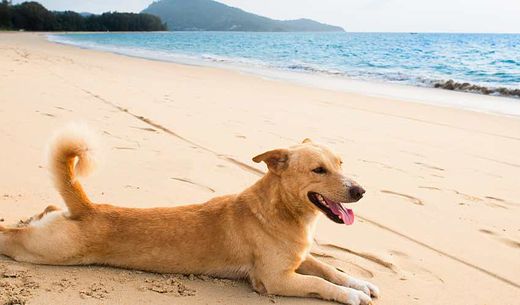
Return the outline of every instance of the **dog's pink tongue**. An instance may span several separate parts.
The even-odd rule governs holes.
[[[337,203],[326,199],[327,203],[330,207],[331,211],[343,220],[344,224],[349,225],[353,224],[354,220],[354,214],[352,210],[347,208],[345,208],[340,204],[342,203]]]
[[[353,224],[354,220],[354,215],[353,210],[346,208],[347,209],[343,208],[340,204],[341,219],[342,217],[342,219],[346,225],[350,225]]]

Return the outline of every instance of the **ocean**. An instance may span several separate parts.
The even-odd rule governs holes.
[[[265,33],[239,32],[156,32],[152,33],[103,33],[81,34],[55,34],[48,36],[51,41],[135,56],[190,64],[228,66],[250,71],[269,71],[286,75],[318,75],[332,78],[448,89],[482,94],[520,98],[520,34],[450,34],[416,33]]]

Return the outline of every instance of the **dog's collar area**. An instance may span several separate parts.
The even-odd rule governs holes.
[[[336,202],[318,193],[314,192],[309,192],[308,195],[309,200],[316,206],[331,220],[337,223],[349,225],[353,223],[354,219],[354,214],[352,210],[344,207],[340,202]]]

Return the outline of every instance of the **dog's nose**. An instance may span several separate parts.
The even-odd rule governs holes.
[[[349,192],[350,196],[352,199],[357,201],[361,199],[362,198],[365,191],[362,187],[356,186],[354,186],[350,188]]]

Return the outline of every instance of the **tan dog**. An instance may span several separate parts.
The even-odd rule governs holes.
[[[341,158],[325,147],[307,141],[291,148],[268,151],[252,159],[256,162],[265,162],[270,171],[252,186],[239,194],[217,197],[205,203],[171,208],[139,209],[92,203],[84,192],[75,175],[87,173],[91,165],[89,147],[83,136],[75,134],[62,134],[54,143],[51,156],[51,170],[54,175],[56,185],[68,208],[66,212],[52,206],[33,218],[27,226],[16,228],[0,227],[0,253],[19,261],[41,264],[68,265],[97,264],[165,273],[189,273],[231,278],[247,278],[257,292],[287,296],[316,297],[353,305],[371,303],[371,296],[378,297],[378,288],[367,282],[355,279],[312,257],[309,252],[313,238],[315,225],[320,211],[337,223],[351,224],[355,215],[341,203],[355,202],[362,197],[364,190],[341,173]]]

